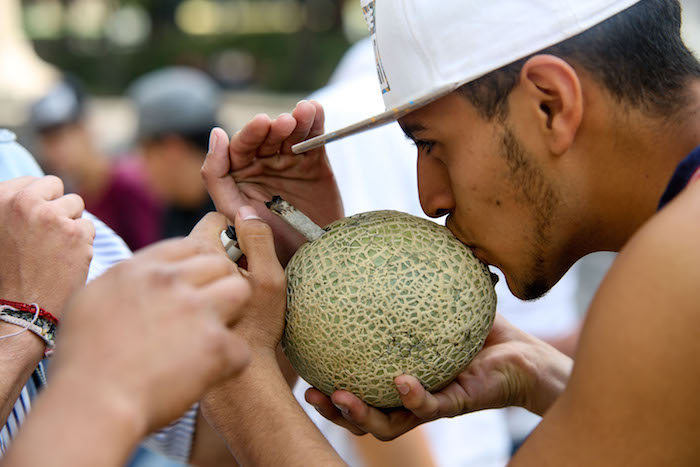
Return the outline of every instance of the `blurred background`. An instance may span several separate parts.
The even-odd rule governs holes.
[[[329,131],[378,112],[383,108],[368,42],[359,0],[0,0],[0,126],[13,130],[46,171],[63,177],[68,190],[82,194],[88,208],[120,234],[134,250],[163,237],[186,234],[203,213],[214,208],[198,177],[211,126],[220,125],[232,134],[257,113],[277,114],[291,110],[300,99],[313,95],[325,105]],[[538,421],[518,413],[486,412],[428,425],[425,431],[413,431],[426,439],[433,465],[415,452],[421,440],[403,438],[409,446],[364,444],[314,418],[335,447],[352,466],[396,465],[397,451],[406,455],[401,467],[420,465],[500,467]],[[415,152],[395,124],[332,145],[327,149],[343,195],[347,215],[374,209],[397,209],[421,216],[415,186]],[[614,255],[603,253],[584,258],[547,297],[531,305],[515,301],[505,289],[499,292],[499,310],[519,326],[572,353],[581,318]],[[684,0],[684,39],[695,52],[700,52],[700,0]],[[134,466],[175,465],[144,450],[132,461]],[[473,439],[469,449],[462,449],[464,439]]]
[[[255,113],[288,110],[302,97],[324,85],[341,56],[350,44],[367,33],[357,0],[0,0],[0,125],[15,130],[24,144],[34,150],[32,133],[26,128],[28,116],[27,103],[44,94],[61,73],[67,72],[80,78],[90,99],[88,103],[89,121],[99,134],[100,144],[110,151],[128,143],[135,129],[128,122],[129,108],[120,97],[130,82],[142,74],[165,66],[182,65],[200,69],[211,75],[223,88],[222,122],[230,128],[239,126]]]
[[[210,74],[223,88],[221,122],[231,131],[259,112],[277,113],[288,110],[301,98],[325,85],[340,58],[350,45],[368,34],[357,0],[0,0],[0,127],[12,128],[29,149],[37,153],[34,136],[28,126],[28,103],[44,94],[66,72],[81,79],[87,95],[88,123],[96,133],[99,144],[111,154],[131,144],[135,130],[133,111],[122,96],[129,83],[146,72],[167,66],[182,65],[198,68]],[[682,0],[686,13],[686,37],[696,50],[700,50],[700,9],[698,0]]]

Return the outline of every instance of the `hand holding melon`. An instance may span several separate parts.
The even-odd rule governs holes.
[[[305,397],[324,417],[358,435],[370,433],[381,440],[391,440],[424,423],[441,418],[452,417],[479,410],[512,406],[520,406],[541,415],[545,412],[563,391],[572,368],[572,360],[548,344],[518,329],[497,314],[491,331],[483,348],[465,370],[460,373],[455,380],[437,393],[429,393],[416,378],[406,375],[398,376],[395,381],[401,390],[401,401],[405,408],[380,410],[366,404],[350,392],[341,390],[334,392],[330,398],[314,388],[308,390]]]
[[[286,327],[282,344],[288,358],[301,377],[328,395],[339,389],[350,391],[372,406],[387,408],[401,406],[401,401],[393,379],[403,374],[414,375],[430,392],[442,389],[461,372],[481,348],[492,325],[495,313],[496,298],[490,271],[442,225],[391,210],[356,215],[336,222],[323,229],[313,226],[307,230],[307,237],[316,239],[301,247],[286,268],[288,284]],[[271,205],[273,210],[289,218],[289,210],[285,213]]]

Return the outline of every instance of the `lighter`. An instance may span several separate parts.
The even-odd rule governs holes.
[[[238,242],[234,226],[228,226],[228,228],[222,231],[220,237],[222,243],[227,254],[232,261],[236,262],[240,259],[243,254],[238,246]]]

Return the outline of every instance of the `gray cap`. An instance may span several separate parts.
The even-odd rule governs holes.
[[[207,131],[217,125],[217,114],[220,95],[220,88],[212,78],[200,70],[184,67],[171,67],[149,73],[139,78],[129,86],[127,93],[134,101],[138,114],[138,137],[142,139],[172,133],[182,133],[189,134],[201,131]]]
[[[29,121],[31,126],[40,131],[47,130],[62,125],[77,121],[83,115],[83,104],[82,93],[72,85],[66,81],[61,81],[50,89],[48,93],[33,104],[30,109]]]

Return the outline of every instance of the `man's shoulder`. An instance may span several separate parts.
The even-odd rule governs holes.
[[[649,465],[696,465],[700,460],[697,450],[690,449],[700,438],[700,425],[696,422],[700,409],[700,374],[698,361],[700,345],[696,330],[700,328],[700,243],[700,183],[686,189],[641,228],[621,251],[602,283],[587,313],[570,382],[561,398],[550,411],[549,422],[543,423],[540,432],[550,442],[560,442],[569,454],[580,459],[583,466],[605,458],[608,465],[626,465],[630,463]]]

